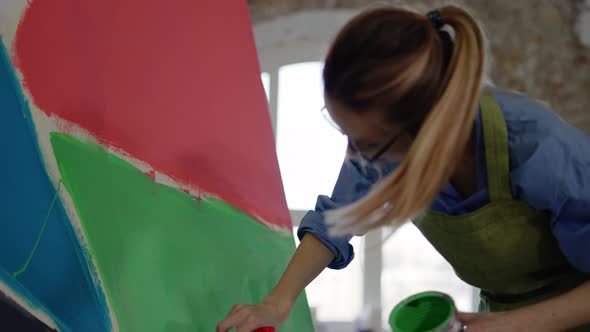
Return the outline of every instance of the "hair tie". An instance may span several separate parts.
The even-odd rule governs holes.
[[[438,30],[442,28],[444,24],[441,14],[438,10],[434,10],[427,13],[427,17],[428,19],[434,27],[434,28]]]

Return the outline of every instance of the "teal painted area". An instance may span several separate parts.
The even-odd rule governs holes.
[[[28,131],[32,138],[32,143],[36,151],[40,154],[41,150],[38,143],[35,127],[30,109],[28,100],[25,98],[18,79],[6,48],[4,47],[4,43],[2,35],[0,35],[0,66],[2,69],[2,88],[0,93],[5,93],[5,97],[8,96],[11,101],[9,103],[15,106],[13,108],[19,112],[26,125]],[[7,106],[6,99],[3,98],[1,106]],[[44,160],[40,157],[39,160],[45,168]]]
[[[131,165],[96,145],[82,142],[63,134],[52,133],[51,140],[64,183],[73,200],[89,244],[90,255],[96,260],[99,273],[121,331],[214,331],[216,323],[224,317],[234,303],[258,303],[272,289],[286,266],[294,250],[294,241],[292,236],[272,231],[226,203],[213,199],[196,200],[181,191],[157,183]],[[305,297],[301,295],[282,331],[313,331],[312,324]]]

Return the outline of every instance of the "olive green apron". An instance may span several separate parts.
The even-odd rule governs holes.
[[[510,184],[508,138],[506,125],[503,114],[498,105],[491,95],[485,93],[480,100],[490,202],[479,209],[467,214],[454,216],[432,211],[427,212],[416,218],[413,222],[437,250],[452,266],[459,277],[470,285],[481,289],[479,311],[500,311],[513,309],[544,300],[568,291],[582,283],[586,278],[569,264],[559,248],[550,228],[550,216],[546,213],[533,209],[525,202],[513,198]],[[590,331],[590,326],[579,330]]]

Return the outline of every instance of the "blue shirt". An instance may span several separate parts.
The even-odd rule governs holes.
[[[504,113],[508,131],[511,187],[514,198],[527,202],[533,208],[550,213],[552,230],[562,251],[572,266],[585,273],[590,273],[590,137],[562,120],[544,104],[519,94],[501,91],[491,91]],[[354,250],[349,243],[350,237],[329,237],[323,217],[324,211],[349,204],[364,196],[378,180],[395,169],[396,164],[381,162],[364,167],[354,160],[349,160],[343,165],[331,197],[319,196],[314,211],[309,211],[302,220],[298,230],[299,239],[308,232],[313,234],[335,253],[335,258],[328,267],[335,269],[345,268],[354,257]],[[465,200],[450,183],[445,186],[431,206],[433,210],[453,215],[463,214],[476,210],[489,202],[481,115],[478,111],[475,125],[477,144],[477,192]]]

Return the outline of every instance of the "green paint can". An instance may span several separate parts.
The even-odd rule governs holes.
[[[429,291],[421,293],[408,297],[397,305],[390,314],[389,322],[393,332],[457,332],[463,331],[463,325],[457,318],[457,311],[453,299],[446,294],[438,292]]]

